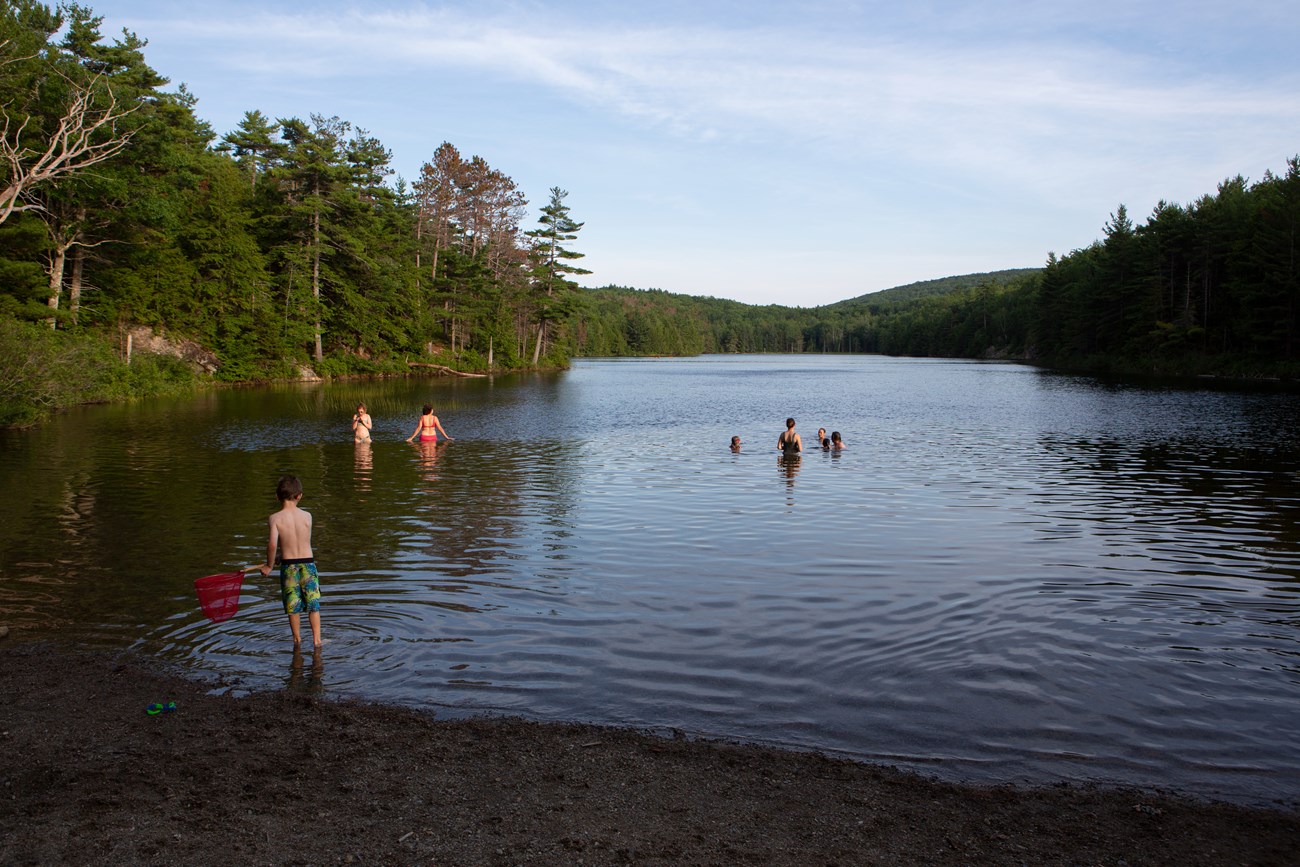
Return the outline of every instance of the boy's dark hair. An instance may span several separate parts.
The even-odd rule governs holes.
[[[282,503],[301,496],[303,489],[300,481],[295,475],[283,475],[278,482],[276,492],[278,500]]]

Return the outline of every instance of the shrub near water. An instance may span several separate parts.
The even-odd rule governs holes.
[[[42,325],[12,320],[0,320],[0,425],[15,426],[36,423],[60,408],[79,404],[183,391],[194,388],[196,376],[182,360],[153,355],[137,355],[129,366],[117,354],[115,348],[101,337],[53,330]]]

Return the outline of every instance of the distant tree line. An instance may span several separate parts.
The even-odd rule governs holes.
[[[1102,240],[1063,256],[1049,255],[1044,268],[969,275],[907,286],[817,308],[752,307],[729,301],[612,287],[589,291],[576,333],[578,350],[586,355],[679,354],[698,352],[861,352],[900,355],[1022,359],[1063,368],[1100,372],[1300,378],[1300,158],[1291,158],[1283,174],[1269,173],[1253,184],[1238,175],[1188,206],[1160,202],[1143,225],[1135,225],[1121,204],[1104,225]]]
[[[703,298],[612,286],[585,291],[574,331],[578,351],[584,355],[674,355],[704,353],[878,353],[900,355],[1023,356],[1026,325],[1033,317],[1015,297],[1034,284],[1041,269],[1021,269],[951,277],[909,285],[818,308],[791,308],[775,305],[755,306],[718,298]]]

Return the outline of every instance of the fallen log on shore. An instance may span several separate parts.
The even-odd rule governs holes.
[[[429,363],[414,362],[408,361],[407,363],[409,367],[416,367],[433,369],[441,371],[451,375],[473,378],[486,378],[487,374],[465,372],[456,370],[445,365]]]

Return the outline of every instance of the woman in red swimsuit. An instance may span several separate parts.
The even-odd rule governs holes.
[[[433,415],[433,406],[425,403],[422,410],[422,414],[414,431],[406,441],[410,442],[418,436],[421,443],[436,443],[438,432],[449,441],[453,440],[442,427],[437,416]]]

